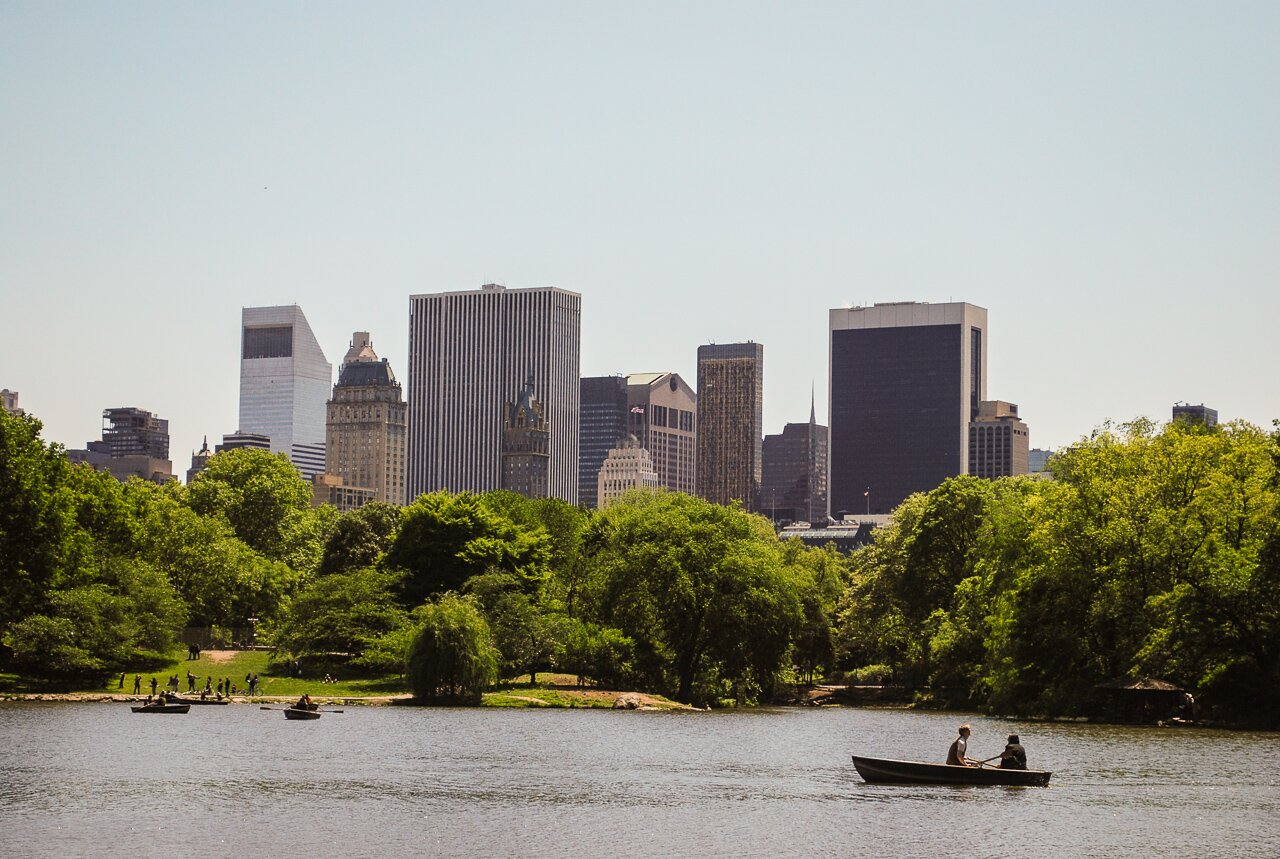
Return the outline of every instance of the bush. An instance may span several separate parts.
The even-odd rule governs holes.
[[[407,665],[407,675],[416,698],[424,702],[445,703],[478,703],[485,688],[497,682],[500,655],[493,643],[488,624],[473,601],[449,593],[422,608],[423,625],[409,650]]]
[[[884,685],[892,682],[894,674],[892,666],[881,664],[874,664],[861,667],[851,672],[852,679],[856,684],[873,685]]]

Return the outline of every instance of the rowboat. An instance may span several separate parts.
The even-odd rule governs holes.
[[[212,698],[177,698],[176,701],[191,705],[226,705],[231,703],[229,698],[218,699]]]
[[[1048,771],[1007,769],[992,767],[972,767],[852,756],[853,764],[866,783],[894,783],[960,785],[1047,786],[1052,773]]]
[[[159,704],[136,706],[131,706],[131,711],[135,713],[159,713],[182,714],[188,713],[191,705],[187,703],[167,703],[165,704]]]
[[[287,720],[311,720],[320,719],[321,713],[317,710],[299,709],[295,707],[286,707],[283,711]]]

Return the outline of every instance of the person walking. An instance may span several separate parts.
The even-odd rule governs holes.
[[[133,693],[136,695],[141,694],[141,679],[140,675],[136,675],[133,686]]]
[[[156,696],[158,685],[157,679],[153,676],[150,680],[151,697],[155,697]]]

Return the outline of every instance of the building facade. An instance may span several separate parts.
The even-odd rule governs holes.
[[[403,400],[401,388],[386,359],[378,359],[368,332],[355,332],[340,369],[338,381],[326,406],[325,474],[340,478],[344,497],[355,498],[354,489],[368,489],[370,499],[401,505],[406,503],[407,404]]]
[[[501,488],[531,498],[547,498],[549,489],[550,433],[541,403],[534,398],[533,379],[529,378],[514,402],[507,402],[504,407],[504,422],[501,455]]]
[[[661,488],[661,481],[653,466],[652,459],[648,451],[641,447],[635,436],[629,435],[620,444],[608,452],[606,459],[599,469],[597,479],[597,494],[601,510],[608,506],[630,490],[639,488],[656,489]]]
[[[580,381],[579,467],[579,504],[591,509],[598,508],[597,479],[600,468],[611,450],[628,436],[628,378],[621,376],[583,377]]]
[[[640,446],[649,452],[654,470],[658,474],[660,485],[672,491],[695,494],[697,487],[697,396],[691,387],[675,372],[631,374],[627,376],[627,434],[635,436]]]
[[[812,403],[809,423],[787,423],[781,434],[764,436],[762,447],[762,476],[760,496],[760,511],[776,522],[825,522],[827,514],[827,447],[828,427],[816,424],[816,414]]]
[[[299,306],[284,306],[243,308],[242,313],[242,340],[240,372],[239,432],[267,436],[272,452],[285,453],[309,481],[324,471],[326,406],[332,387],[332,369]]]
[[[932,490],[949,477],[968,473],[969,428],[986,393],[987,310],[967,303],[934,304],[905,302],[831,310],[829,314],[829,512],[887,514],[913,492]]]
[[[18,405],[19,396],[18,392],[5,389],[0,390],[0,407],[7,413],[16,416],[20,416],[24,415],[24,411]]]
[[[477,290],[416,295],[410,298],[408,488],[410,497],[436,490],[483,492],[501,487],[501,451],[504,425],[503,403],[531,377],[541,402],[549,432],[548,493],[575,505],[578,501],[579,364],[581,296],[556,288],[509,289],[491,283]]]
[[[186,483],[189,485],[196,476],[206,468],[209,460],[216,454],[208,447],[207,436],[203,439],[201,450],[193,452],[190,466],[186,473]]]
[[[215,446],[215,454],[228,450],[247,448],[271,451],[271,441],[269,437],[263,434],[242,432],[238,431],[234,433],[224,435],[221,443]]]
[[[746,510],[758,510],[758,496],[762,475],[763,407],[763,344],[749,343],[703,345],[698,348],[697,457],[697,494],[713,503],[724,504],[739,501]]]
[[[980,401],[978,414],[969,426],[969,474],[988,479],[1029,474],[1029,432],[1025,423],[1018,418],[1018,405],[1002,401]]]
[[[143,409],[125,407],[104,410],[102,436],[100,440],[87,442],[86,449],[67,451],[68,460],[73,463],[86,464],[98,471],[105,471],[123,483],[133,477],[157,483],[164,483],[174,479],[169,453],[168,422]]]
[[[1207,407],[1203,404],[1195,405],[1178,402],[1172,408],[1172,421],[1199,425],[1208,428],[1216,427],[1218,422],[1218,413],[1216,409]]]

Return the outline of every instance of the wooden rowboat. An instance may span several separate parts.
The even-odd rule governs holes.
[[[932,763],[905,761],[852,756],[853,764],[866,783],[968,785],[1047,786],[1052,773],[1048,771],[1006,769],[991,767],[966,767]]]
[[[227,705],[231,703],[229,698],[218,699],[212,698],[207,698],[203,699],[197,698],[177,698],[176,701],[191,705]]]
[[[293,707],[286,707],[283,711],[287,720],[312,720],[319,719],[321,714],[318,710],[310,709],[300,709]]]
[[[149,705],[135,706],[131,707],[131,711],[135,713],[157,713],[184,714],[189,712],[190,704],[184,703],[168,703],[160,705]]]

